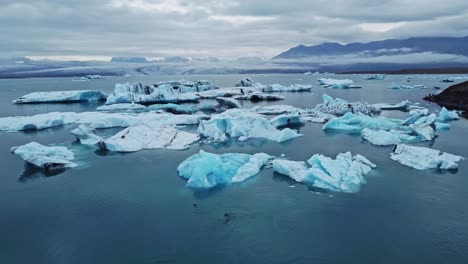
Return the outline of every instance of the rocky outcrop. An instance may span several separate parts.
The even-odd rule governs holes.
[[[437,103],[442,106],[446,107],[450,109],[463,110],[463,116],[468,118],[468,81],[451,86],[439,94],[431,94],[425,97],[424,96],[424,100]]]

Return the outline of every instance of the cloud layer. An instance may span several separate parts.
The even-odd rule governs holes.
[[[0,33],[2,37],[0,44],[0,56],[139,56],[154,57],[178,55],[200,57],[204,56],[239,57],[252,56],[271,57],[282,51],[299,44],[310,45],[333,41],[343,43],[358,41],[362,42],[388,38],[401,38],[415,36],[459,36],[468,35],[468,0],[448,0],[440,2],[430,2],[423,0],[338,0],[333,2],[322,0],[302,0],[282,1],[260,0],[89,0],[0,0]]]

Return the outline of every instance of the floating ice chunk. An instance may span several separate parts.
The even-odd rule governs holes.
[[[41,92],[34,92],[23,96],[13,101],[13,103],[19,104],[36,103],[59,103],[74,102],[95,101],[106,100],[107,96],[100,91],[86,90],[81,90],[77,91],[63,91]]]
[[[88,145],[96,145],[104,139],[96,134],[96,130],[92,127],[88,125],[84,124],[81,124],[75,129],[70,132],[79,140],[81,144]]]
[[[458,115],[457,111],[449,111],[444,107],[440,110],[439,115],[437,118],[437,121],[442,122],[446,122],[454,120],[458,120],[459,119],[459,115]]]
[[[174,89],[177,90],[181,93],[203,92],[209,90],[217,89],[219,88],[215,85],[205,80],[195,81],[179,80],[181,81],[174,81],[160,82],[155,84],[156,88],[157,87],[168,85],[170,86]]]
[[[188,106],[170,103],[168,104],[163,104],[151,105],[147,107],[148,112],[149,111],[163,111],[175,114],[192,114],[196,112],[196,109]]]
[[[458,168],[457,162],[465,159],[463,157],[443,152],[433,149],[423,147],[419,147],[400,144],[401,145],[396,145],[394,150],[391,154],[391,159],[400,163],[407,166],[412,167],[419,170],[434,169],[445,169],[449,170]]]
[[[277,116],[270,120],[270,122],[273,126],[277,128],[293,126],[299,126],[304,125],[304,123],[301,119],[300,115],[296,114],[285,114]]]
[[[246,110],[238,109],[230,109],[220,114],[212,115],[210,120],[202,121],[199,126],[198,129],[199,134],[212,140],[217,141],[226,141],[230,137],[237,138],[241,137],[242,141],[251,138],[262,138],[278,142],[281,142],[301,136],[302,135],[288,128],[281,130],[276,129],[267,119],[259,115]]]
[[[372,74],[374,75],[369,75],[364,77],[364,79],[369,80],[384,80],[385,78],[385,76],[380,74]]]
[[[450,129],[450,124],[447,123],[435,122],[435,126],[437,131],[443,130],[447,130]]]
[[[28,116],[6,117],[0,118],[0,131],[14,132],[18,131],[29,130],[39,130],[59,126],[76,122],[80,115],[75,113],[70,113],[50,112],[52,113],[40,114],[32,116]]]
[[[377,130],[389,130],[398,128],[400,124],[401,120],[390,119],[383,117],[371,117],[363,115],[357,115],[350,113],[346,113],[343,117],[335,118],[330,120],[323,126],[323,130],[337,130],[349,132],[354,133],[361,133],[364,128],[367,128]]]
[[[325,88],[340,89],[358,88],[362,88],[359,86],[355,85],[353,80],[347,79],[340,79],[321,78],[316,81]]]
[[[325,94],[323,96],[323,103],[318,105],[313,109],[320,112],[339,116],[343,115],[347,113],[362,114],[370,116],[374,116],[380,114],[381,110],[373,105],[361,102],[354,102],[350,103],[344,100],[337,98],[335,99]]]
[[[71,161],[74,160],[74,156],[73,152],[69,150],[65,147],[59,146],[47,147],[35,142],[33,142],[17,147],[13,147],[11,150],[12,152],[20,157],[27,162],[32,164],[38,167],[50,170],[67,168],[71,168],[77,166],[77,165]]]
[[[189,148],[189,145],[199,140],[199,136],[198,135],[178,130],[171,126],[162,126],[158,124],[148,124],[146,125],[134,126],[126,128],[115,135],[107,139],[100,143],[101,147],[111,151],[120,152],[134,152],[145,149],[160,149],[183,150]]]
[[[254,87],[259,88],[266,87],[263,84],[254,82],[252,79],[248,78],[243,78],[245,79],[241,79],[237,84],[236,82],[235,87]]]
[[[216,100],[220,105],[225,107],[228,108],[242,108],[240,102],[233,98],[217,97]]]
[[[428,88],[424,85],[412,85],[414,86],[408,85],[402,85],[393,84],[387,88],[390,89],[396,90],[401,89],[426,89]]]
[[[318,154],[311,157],[307,162],[308,163],[284,160],[273,160],[273,167],[274,171],[287,176],[298,182],[301,182],[316,187],[333,191],[338,191],[352,193],[358,192],[361,184],[366,183],[364,176],[377,166],[361,155],[353,156],[350,152],[342,153],[337,155],[336,159],[332,159]]]
[[[132,103],[118,103],[120,104],[104,105],[97,108],[96,107],[96,111],[105,112],[131,112],[129,113],[137,112],[141,112],[146,110],[146,107],[140,104]]]
[[[396,104],[380,103],[374,104],[373,106],[382,110],[398,110],[405,111],[409,109],[410,103],[408,100],[406,100]]]
[[[91,80],[100,79],[104,79],[106,78],[100,75],[87,75],[81,78],[84,78],[82,79]]]
[[[302,109],[289,105],[269,105],[267,106],[256,106],[251,109],[251,111],[259,114],[268,115],[278,115],[282,114],[299,112]]]
[[[385,146],[399,144],[404,142],[406,143],[415,142],[419,141],[418,137],[410,135],[401,131],[393,130],[389,131],[381,130],[376,130],[364,128],[361,133],[362,137],[366,140],[375,145],[381,146]]]
[[[165,84],[158,86],[144,86],[140,83],[136,84],[124,83],[126,84],[115,84],[114,92],[109,95],[107,99],[106,104],[126,103],[133,103],[131,102],[148,104],[151,103],[166,103],[183,102],[198,101],[198,96],[194,93],[181,93],[178,89],[174,89],[171,85]]]
[[[267,101],[285,100],[285,97],[279,95],[263,93],[264,92],[249,92],[241,95],[235,95],[233,98],[240,100],[249,100],[254,102],[266,100]]]
[[[312,85],[305,85],[295,84],[288,86],[283,86],[279,84],[272,84],[267,86],[261,90],[264,92],[307,92],[311,91],[312,87]]]
[[[226,185],[235,182],[241,182],[257,174],[263,166],[267,163],[270,158],[271,157],[263,153],[252,155],[246,154],[230,153],[219,155],[201,151],[199,153],[195,154],[188,158],[179,165],[177,169],[179,175],[183,178],[188,179],[187,186],[195,188],[212,188],[219,185]]]

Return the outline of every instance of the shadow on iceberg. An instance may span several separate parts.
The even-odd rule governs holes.
[[[24,170],[20,177],[19,177],[18,181],[22,183],[25,183],[29,181],[34,180],[41,178],[46,178],[56,176],[61,174],[65,172],[66,168],[50,170],[38,167],[32,164],[26,162],[24,166]]]

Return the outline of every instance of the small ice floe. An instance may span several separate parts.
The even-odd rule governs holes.
[[[76,167],[76,164],[71,161],[74,160],[74,155],[72,151],[65,147],[60,146],[56,146],[48,147],[35,142],[30,143],[17,147],[12,147],[11,152],[17,155],[27,162],[36,166],[47,170],[51,170],[69,168]]]
[[[97,75],[98,74],[94,75],[87,75],[82,77],[81,79],[88,80],[104,79],[105,79],[105,77],[101,75]]]
[[[201,92],[220,88],[210,82],[205,80],[195,81],[180,80],[178,81],[169,81],[156,83],[154,86],[157,87],[169,85],[170,86],[175,90],[177,90],[181,93],[186,93]]]
[[[335,160],[334,159],[317,154],[313,156],[307,162],[301,162],[277,159],[273,161],[273,170],[278,173],[285,175],[298,182],[323,189],[340,192],[355,193],[359,191],[361,184],[367,183],[364,177],[377,166],[361,155],[352,155],[350,152],[338,154]]]
[[[140,83],[134,84],[126,83],[124,84],[116,84],[113,92],[107,98],[106,104],[129,103],[138,103],[142,104],[161,103],[189,102],[198,101],[198,96],[194,93],[183,93],[178,89],[174,89],[171,85],[167,84],[148,86]]]
[[[379,103],[372,105],[375,107],[382,110],[395,110],[406,111],[409,109],[410,105],[410,101],[406,100],[399,103],[392,104],[388,103]]]
[[[209,153],[201,150],[199,153],[195,154],[188,158],[179,165],[177,169],[179,175],[187,180],[187,187],[209,189],[221,185],[227,185],[233,183],[238,183],[246,180],[258,174],[260,171],[272,157],[264,153],[258,153],[253,155],[236,153],[216,154]]]
[[[96,111],[103,112],[127,112],[129,113],[142,112],[146,110],[146,106],[140,104],[132,103],[118,103],[120,104],[104,105],[97,108],[96,107]]]
[[[270,101],[283,100],[286,98],[285,97],[278,95],[274,94],[270,94],[262,92],[248,92],[250,93],[245,93],[241,95],[235,95],[233,98],[240,100],[249,100],[254,102],[263,101]]]
[[[302,135],[293,130],[286,128],[282,130],[279,130],[270,124],[269,120],[258,114],[253,113],[248,110],[238,109],[230,109],[222,113],[214,115],[212,115],[210,119],[201,122],[198,128],[198,131],[200,135],[214,141],[222,142],[226,141],[229,137],[236,138],[242,141],[252,138],[261,138],[279,142],[286,141],[298,137]]]
[[[306,85],[294,84],[289,86],[285,86],[278,84],[272,84],[267,86],[261,90],[264,92],[310,92],[313,87],[312,85]]]
[[[97,135],[96,129],[86,124],[82,124],[78,126],[78,127],[71,131],[71,134],[75,136],[80,142],[81,144],[88,145],[96,145],[103,140],[103,138]]]
[[[375,130],[389,130],[398,128],[400,126],[401,120],[385,118],[386,117],[372,117],[364,115],[357,115],[350,113],[346,113],[344,116],[331,119],[323,125],[323,130],[335,130],[353,133],[361,133],[363,129],[367,128]]]
[[[233,98],[222,97],[218,97],[217,99],[216,97],[216,101],[222,106],[229,109],[232,108],[242,108],[242,107],[239,101]]]
[[[76,102],[97,101],[106,100],[107,95],[100,91],[88,90],[80,90],[76,91],[63,91],[41,92],[34,92],[23,96],[13,101],[13,103],[19,104],[40,103],[67,103]]]
[[[189,145],[199,140],[199,136],[198,135],[179,130],[171,126],[160,125],[156,123],[129,127],[121,131],[115,135],[98,143],[100,147],[111,151],[120,152],[134,152],[146,149],[159,149],[182,150],[189,148]]]
[[[445,123],[450,121],[457,120],[459,119],[459,115],[458,115],[457,111],[450,111],[448,110],[444,107],[442,107],[437,118],[437,121]]]
[[[400,163],[407,166],[420,170],[435,169],[443,169],[447,170],[458,169],[458,162],[466,159],[461,156],[454,155],[437,150],[423,147],[411,146],[403,144],[398,144],[400,145],[396,145],[391,155],[391,159]]]
[[[385,78],[385,76],[380,74],[371,74],[373,75],[368,75],[364,77],[364,79],[369,80],[384,80]]]
[[[148,112],[149,111],[162,111],[174,114],[192,114],[196,112],[198,110],[195,108],[184,105],[180,105],[171,103],[168,104],[161,104],[151,105],[147,107]]]
[[[313,109],[322,113],[331,114],[337,116],[341,116],[347,113],[361,114],[369,116],[375,116],[380,114],[381,110],[375,106],[367,103],[361,102],[351,102],[351,103],[339,98],[334,99],[326,94],[323,94],[323,103],[318,105]]]
[[[266,86],[262,84],[254,82],[253,80],[247,77],[242,79],[237,83],[236,82],[235,87],[247,87],[262,88]]]
[[[429,89],[424,85],[404,85],[393,84],[387,88],[390,89],[395,90],[404,89]]]
[[[273,126],[277,128],[292,127],[300,126],[304,125],[304,122],[299,114],[285,114],[277,116],[270,120],[270,122]]]
[[[325,88],[338,89],[343,89],[358,88],[362,88],[359,86],[355,85],[353,80],[347,79],[335,79],[325,78],[321,78],[316,81]]]

